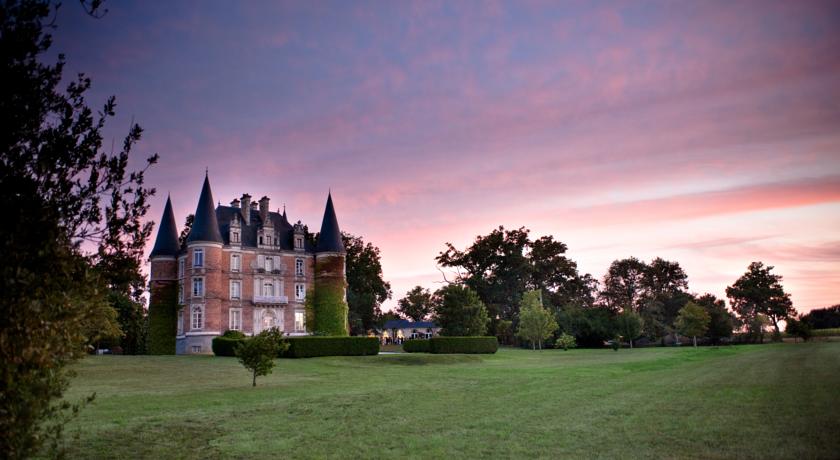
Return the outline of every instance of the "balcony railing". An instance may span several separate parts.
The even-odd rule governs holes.
[[[254,304],[288,304],[288,296],[265,296],[256,295],[254,298]]]

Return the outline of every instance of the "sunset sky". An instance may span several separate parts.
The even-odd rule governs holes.
[[[216,1],[186,2],[107,2],[107,16],[93,20],[73,1],[61,6],[53,51],[66,53],[68,76],[83,71],[94,80],[88,101],[97,107],[116,94],[119,112],[106,133],[119,144],[133,118],[146,129],[135,160],[157,151],[162,157],[146,178],[158,190],[148,217],[158,221],[169,192],[179,225],[195,208],[207,166],[216,199],[225,204],[244,193],[271,197],[273,210],[286,204],[289,217],[319,228],[327,192],[331,188],[341,228],[380,247],[385,275],[395,291],[388,309],[413,286],[440,287],[434,259],[448,241],[461,248],[499,225],[530,228],[534,237],[550,234],[569,245],[568,256],[599,280],[612,260],[632,256],[648,260],[658,256],[679,262],[688,273],[691,291],[720,295],[757,259],[775,267],[800,312],[840,303],[840,1],[532,2],[457,2],[356,1],[272,3]]]

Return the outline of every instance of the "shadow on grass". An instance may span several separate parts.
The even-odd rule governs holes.
[[[402,354],[398,355],[380,355],[377,360],[371,362],[371,364],[382,365],[394,365],[417,366],[428,365],[432,364],[439,365],[469,363],[480,363],[484,361],[480,356],[472,355],[445,355],[423,354]]]

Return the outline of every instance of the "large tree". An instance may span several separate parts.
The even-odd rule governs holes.
[[[84,97],[92,82],[82,74],[61,89],[65,62],[62,54],[51,64],[46,54],[51,45],[51,4],[46,1],[10,1],[0,4],[0,72],[4,82],[0,90],[0,206],[4,211],[4,225],[0,226],[0,364],[0,449],[7,458],[30,457],[45,445],[57,446],[71,403],[61,399],[68,384],[67,365],[80,357],[100,333],[115,325],[116,312],[108,303],[107,295],[118,279],[102,274],[111,266],[131,265],[151,227],[143,224],[148,198],[154,191],[143,186],[143,171],[128,172],[128,157],[143,132],[139,126],[132,125],[121,147],[114,154],[103,148],[102,132],[106,121],[116,113],[113,96],[96,112],[89,107]],[[157,155],[148,158],[148,165],[157,161]],[[90,248],[100,248],[91,255]]]
[[[399,300],[397,311],[404,316],[415,321],[422,321],[427,319],[432,313],[434,308],[432,294],[429,290],[420,286],[416,286],[407,292],[406,296]]]
[[[364,241],[361,237],[342,232],[342,238],[346,251],[347,301],[349,309],[349,322],[351,335],[363,335],[376,327],[377,319],[382,313],[380,309],[381,303],[390,298],[392,293],[390,283],[383,279],[380,251],[378,247]]]
[[[486,307],[475,291],[466,286],[450,284],[435,292],[435,303],[434,319],[441,328],[441,335],[448,336],[482,336],[486,334],[489,321]]]
[[[647,296],[645,281],[647,266],[644,262],[634,257],[613,261],[604,277],[602,289],[599,294],[599,301],[606,307],[613,311],[619,312],[640,311],[643,303]]]
[[[603,287],[598,297],[600,304],[616,312],[634,311],[640,315],[644,325],[644,335],[654,339],[663,337],[672,331],[678,310],[692,297],[686,292],[688,286],[687,276],[678,263],[660,258],[656,258],[649,264],[634,257],[613,261],[604,278]]]
[[[593,304],[596,283],[589,275],[580,276],[575,262],[565,256],[567,249],[566,244],[554,240],[552,236],[545,236],[535,240],[530,239],[530,231],[524,227],[508,231],[501,226],[486,235],[478,236],[470,246],[463,250],[456,249],[450,242],[446,244],[447,249],[439,254],[436,260],[441,267],[456,269],[455,282],[462,283],[476,291],[486,305],[494,321],[517,321],[522,296],[526,290],[537,289],[543,291],[547,305],[558,307],[567,304],[586,306]]]
[[[801,320],[808,323],[811,328],[815,329],[836,328],[840,328],[840,305],[834,305],[834,306],[826,308],[812,310],[808,313],[802,316]]]
[[[733,285],[726,288],[726,293],[734,310],[749,328],[756,329],[749,325],[760,324],[754,320],[757,314],[764,314],[773,325],[775,332],[775,337],[780,338],[779,322],[788,318],[795,314],[789,294],[785,292],[781,283],[782,276],[771,273],[773,266],[766,266],[761,262],[752,262],[749,266],[747,272],[738,279]],[[753,335],[758,331],[750,330]]]
[[[709,315],[710,320],[706,334],[713,344],[719,344],[721,339],[731,337],[735,318],[731,312],[727,309],[724,301],[711,294],[705,294],[695,299],[697,304],[706,310]]]

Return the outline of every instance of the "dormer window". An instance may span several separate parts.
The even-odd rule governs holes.
[[[263,245],[263,237],[261,236],[259,236],[259,245]]]
[[[238,231],[234,231],[231,235],[231,241],[234,243],[239,243],[241,242],[240,238],[240,234]]]
[[[295,249],[303,249],[304,245],[303,244],[303,237],[301,236],[296,236],[295,239]]]

